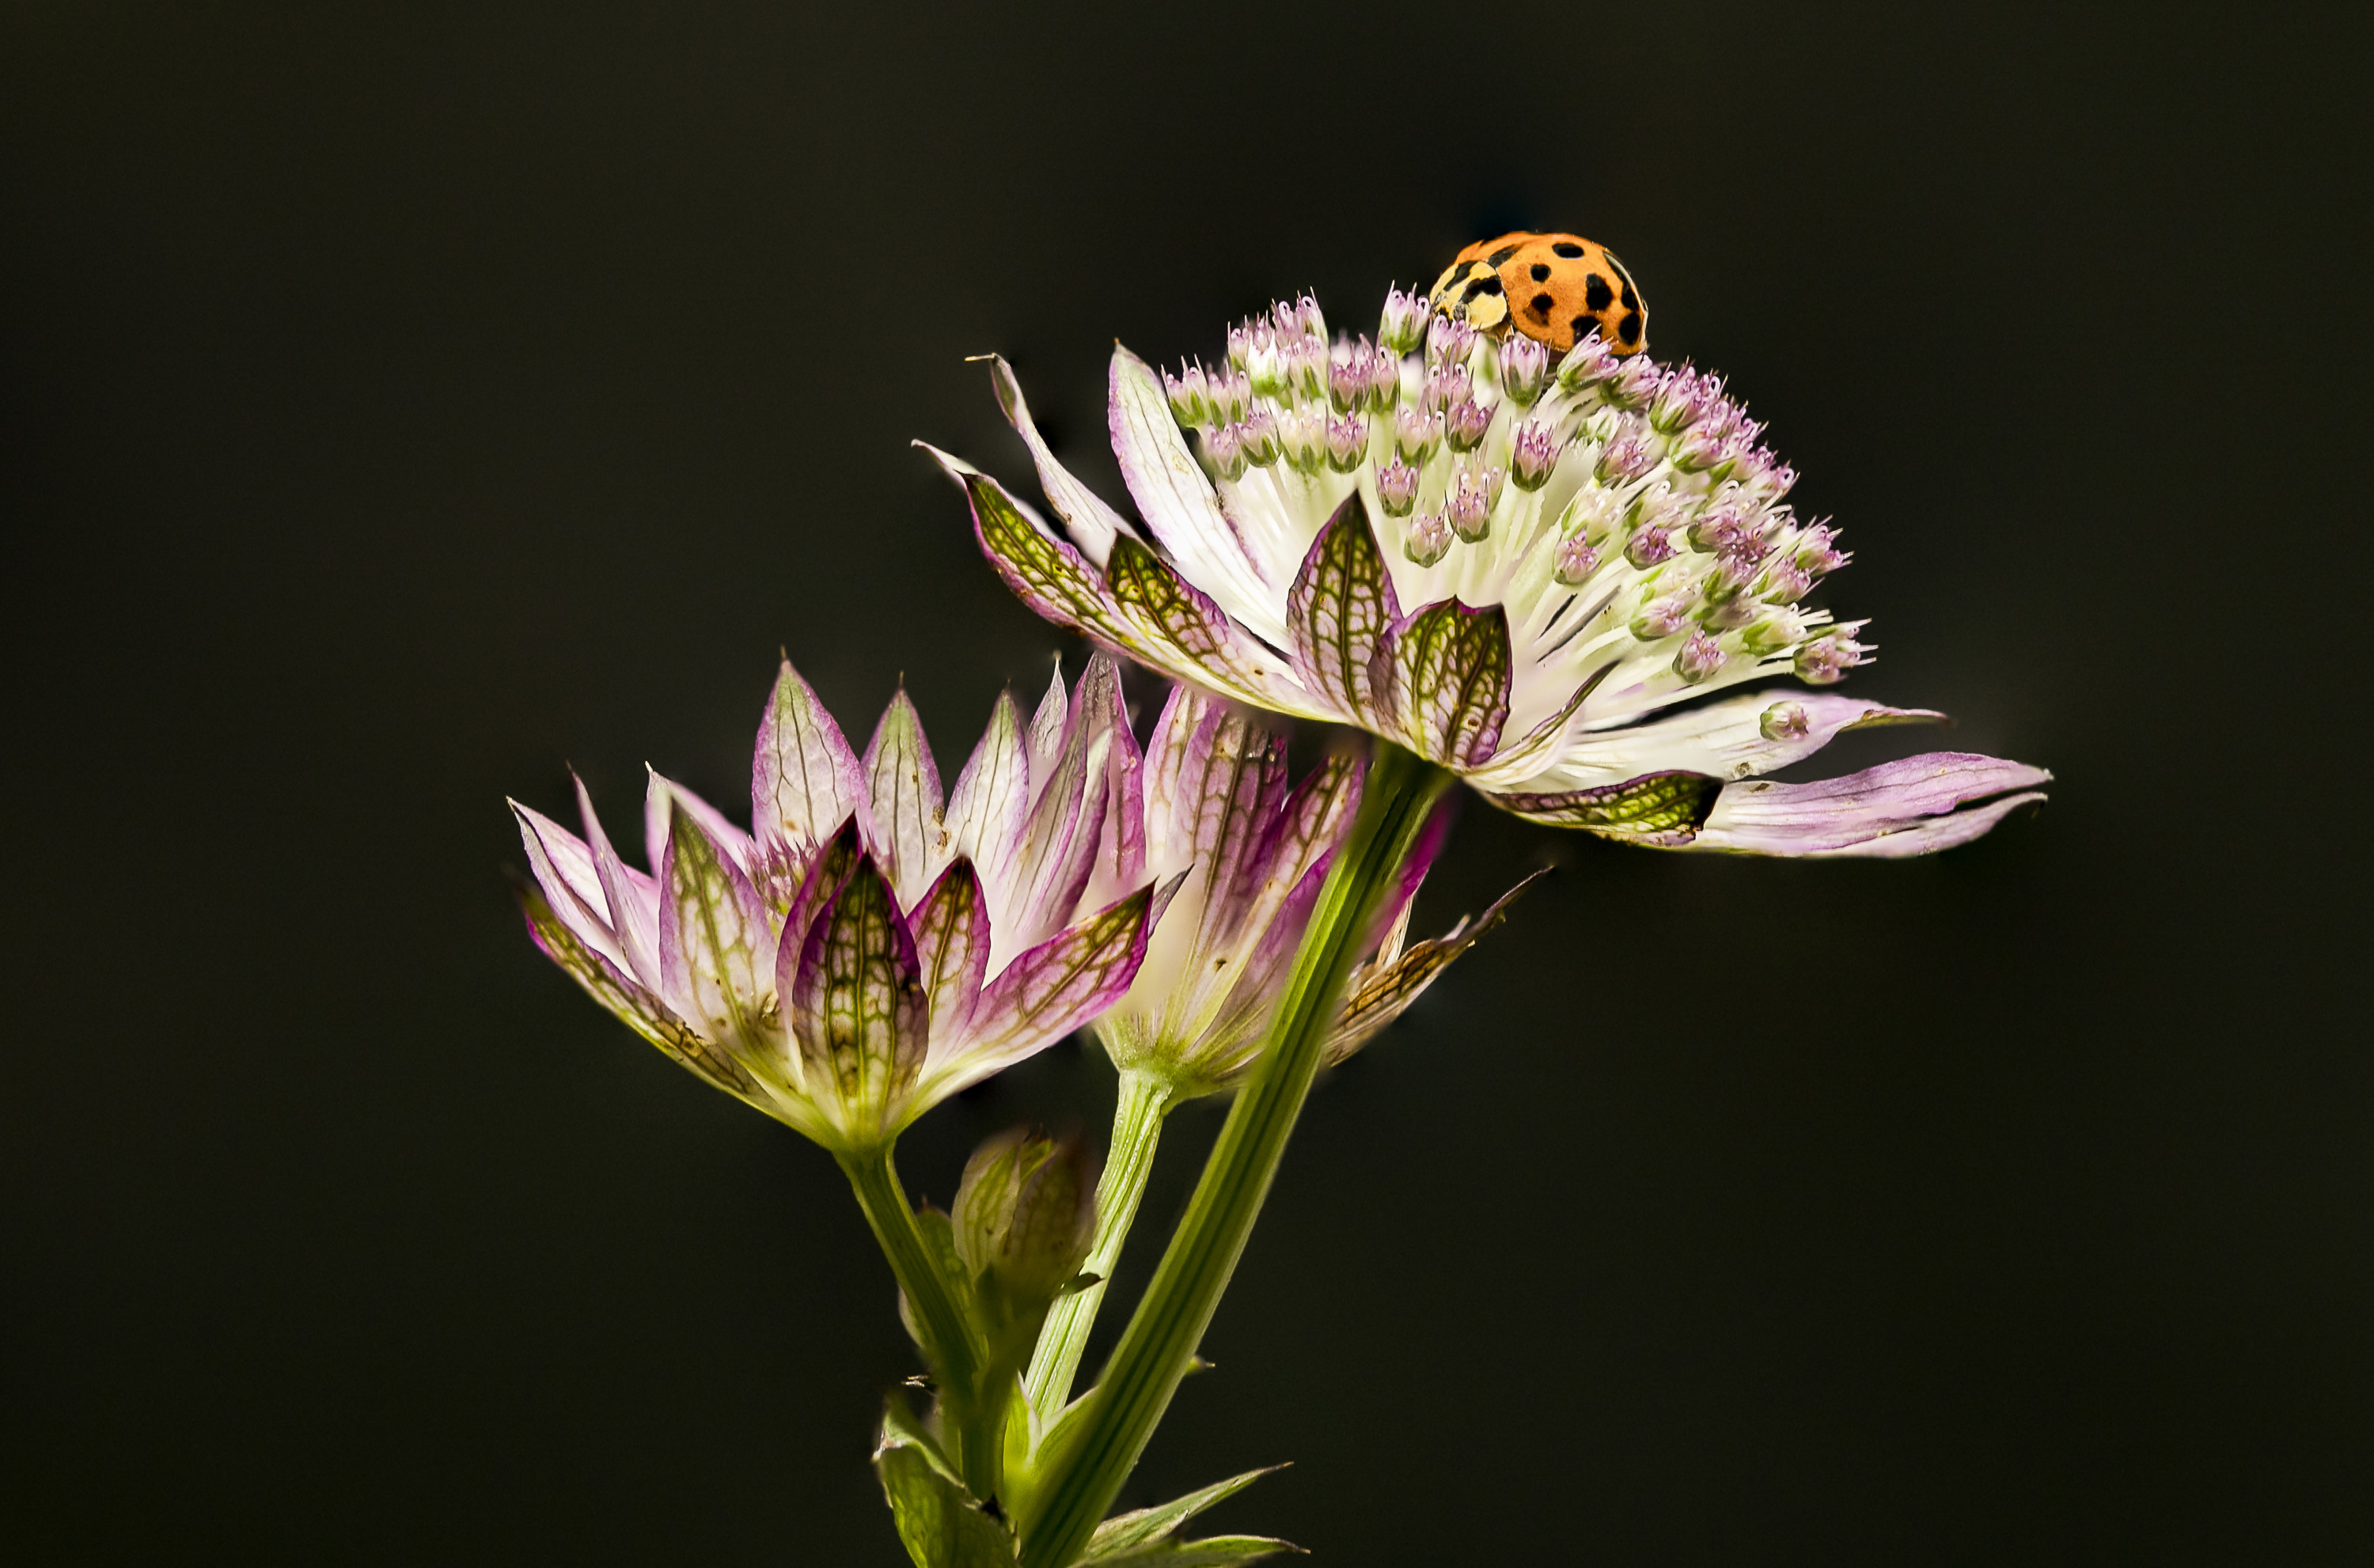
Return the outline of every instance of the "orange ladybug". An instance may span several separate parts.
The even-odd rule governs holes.
[[[1429,291],[1431,309],[1498,337],[1510,327],[1562,354],[1595,327],[1613,355],[1628,356],[1645,348],[1647,310],[1629,274],[1613,253],[1597,243],[1571,234],[1516,231],[1464,247]]]

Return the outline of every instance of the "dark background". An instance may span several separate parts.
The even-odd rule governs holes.
[[[1439,927],[1548,856],[1563,869],[1376,1049],[1318,1093],[1207,1352],[1125,1497],[1141,1504],[1263,1461],[1297,1462],[1213,1517],[1351,1563],[2355,1563],[2374,1555],[2374,1077],[2350,989],[2362,972],[2364,571],[2362,53],[2333,11],[1663,8],[1247,6],[1051,13],[864,7],[15,6],[0,32],[0,504],[5,505],[7,1043],[0,1066],[0,1544],[18,1562],[898,1562],[864,1456],[881,1390],[911,1369],[884,1270],[826,1157],[634,1042],[531,951],[503,892],[508,792],[558,812],[572,759],[629,837],[645,759],[735,807],[779,643],[861,736],[903,672],[952,774],[1002,682],[1036,688],[1063,641],[1002,592],[913,435],[1028,477],[970,353],[1007,352],[1064,454],[1117,497],[1100,433],[1107,346],[1211,356],[1226,320],[1306,286],[1350,329],[1471,238],[1515,224],[1581,229],[1622,252],[1654,306],[1654,347],[1728,371],[1859,554],[1830,602],[1875,620],[1883,659],[1851,691],[1957,712],[1954,743],[2054,767],[2051,806],[1943,859],[1903,865],[1738,863],[1629,852],[1468,810],[1420,913]],[[973,1141],[1025,1116],[1102,1127],[1110,1070],[1069,1043],[919,1126],[902,1152],[910,1183],[945,1201]],[[1182,1112],[1123,1288],[1134,1288],[1218,1119]],[[1826,761],[1861,766],[1889,751],[1852,736]]]

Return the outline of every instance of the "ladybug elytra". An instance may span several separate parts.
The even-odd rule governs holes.
[[[1612,252],[1595,242],[1569,234],[1515,231],[1463,248],[1428,293],[1431,310],[1498,337],[1511,328],[1561,354],[1595,328],[1613,355],[1628,356],[1645,348],[1647,308],[1628,271]]]

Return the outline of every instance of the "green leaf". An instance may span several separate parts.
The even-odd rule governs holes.
[[[1616,785],[1547,794],[1518,793],[1489,795],[1496,804],[1528,820],[1552,825],[1578,827],[1607,837],[1662,847],[1675,847],[1690,842],[1711,812],[1722,781],[1704,775],[1683,771],[1652,773]]]
[[[1098,1562],[1162,1541],[1183,1522],[1251,1485],[1253,1481],[1284,1467],[1274,1466],[1245,1472],[1158,1506],[1114,1516],[1101,1523],[1093,1533],[1081,1562]]]
[[[1250,1536],[1231,1536],[1182,1542],[1166,1541],[1112,1556],[1082,1560],[1095,1562],[1099,1568],[1224,1568],[1228,1565],[1245,1563],[1283,1552],[1299,1552],[1303,1550],[1281,1539]]]
[[[1012,1539],[1003,1524],[989,1515],[917,1445],[891,1442],[887,1441],[874,1460],[900,1539],[917,1568],[1011,1568],[1016,1560]]]

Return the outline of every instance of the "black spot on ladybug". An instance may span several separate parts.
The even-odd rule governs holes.
[[[1585,290],[1585,302],[1588,309],[1594,312],[1605,310],[1615,296],[1606,279],[1594,272],[1589,275]]]
[[[1636,343],[1640,335],[1641,318],[1638,310],[1628,310],[1618,327],[1618,336],[1621,342],[1628,345]]]
[[[1556,301],[1550,294],[1543,293],[1535,295],[1530,303],[1529,309],[1532,314],[1538,319],[1545,321],[1548,320],[1548,312]]]
[[[1579,343],[1593,330],[1598,324],[1592,317],[1587,314],[1579,314],[1572,319],[1569,329],[1575,340]]]
[[[1628,309],[1637,310],[1639,305],[1639,301],[1634,287],[1628,274],[1623,279],[1621,293],[1623,302]]]
[[[1551,268],[1545,263],[1536,263],[1531,264],[1529,271],[1531,278],[1537,283],[1547,281],[1551,275]]]
[[[1498,276],[1489,276],[1476,281],[1472,287],[1471,293],[1491,296],[1498,296],[1503,293],[1502,286]]]
[[[1507,261],[1521,247],[1515,243],[1502,247],[1489,254],[1485,260],[1490,267],[1496,268]]]
[[[1557,241],[1552,246],[1553,252],[1562,258],[1570,259],[1581,258],[1585,252],[1583,247],[1571,241]]]

